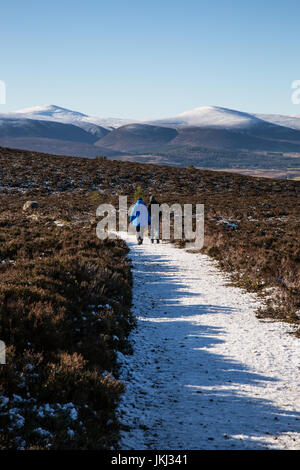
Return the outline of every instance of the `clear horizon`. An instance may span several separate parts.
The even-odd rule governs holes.
[[[7,100],[5,105],[0,105],[0,114],[49,103],[93,116],[124,118],[141,120],[165,118],[201,106],[218,106],[251,113],[300,114],[300,105],[291,104],[292,82],[300,78],[298,62],[298,23],[300,4],[296,1],[266,0],[262,3],[257,0],[247,3],[236,0],[188,1],[184,3],[179,0],[145,3],[134,0],[125,3],[117,0],[112,4],[91,0],[83,3],[76,0],[60,2],[42,3],[33,0],[26,2],[12,1],[1,6],[2,20],[0,36],[3,45],[0,79],[6,83]]]

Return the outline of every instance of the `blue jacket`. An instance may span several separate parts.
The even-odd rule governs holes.
[[[130,223],[131,223],[135,226],[148,226],[151,222],[151,220],[148,209],[146,205],[143,201],[142,199],[138,199],[133,208],[130,215]]]

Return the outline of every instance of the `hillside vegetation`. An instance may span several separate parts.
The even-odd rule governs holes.
[[[0,337],[7,345],[7,366],[1,366],[0,392],[3,396],[0,406],[1,429],[0,448],[109,448],[117,443],[119,427],[114,414],[123,385],[118,380],[117,351],[129,352],[127,336],[133,324],[131,313],[131,277],[126,245],[120,240],[101,241],[96,238],[96,208],[102,202],[118,203],[119,194],[128,195],[131,204],[135,190],[139,185],[147,198],[152,192],[161,203],[205,203],[205,242],[204,251],[219,261],[221,267],[232,273],[234,282],[246,289],[264,294],[267,308],[257,314],[300,324],[297,313],[300,308],[300,250],[299,243],[300,213],[299,208],[300,182],[249,177],[230,173],[112,161],[102,158],[90,159],[54,156],[0,148],[0,190],[1,194],[0,231]],[[39,208],[26,212],[21,209],[26,200],[38,200]]]
[[[127,336],[134,322],[131,313],[131,275],[126,246],[122,241],[99,241],[95,235],[95,228],[85,216],[83,208],[79,208],[81,214],[80,218],[68,217],[69,201],[54,195],[52,199],[40,198],[41,207],[29,213],[22,211],[24,196],[14,191],[7,194],[1,194],[0,227],[0,337],[6,344],[6,365],[0,366],[0,449],[108,449],[117,442],[119,429],[115,416],[115,409],[124,387],[118,380],[117,351],[127,352],[131,349],[127,341]]]

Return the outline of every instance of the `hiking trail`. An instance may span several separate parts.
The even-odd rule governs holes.
[[[152,244],[147,237],[143,245],[138,246],[134,237],[122,232],[121,237],[128,243],[133,266],[133,311],[137,318],[137,326],[130,335],[135,353],[130,356],[118,355],[122,365],[121,377],[126,386],[118,411],[119,419],[130,429],[121,433],[119,449],[170,449],[300,449],[300,340],[290,334],[295,328],[285,323],[258,320],[255,316],[255,308],[260,304],[256,296],[228,284],[229,277],[218,269],[215,261],[205,255],[188,253],[169,244]]]

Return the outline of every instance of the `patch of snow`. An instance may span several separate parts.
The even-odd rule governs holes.
[[[56,226],[61,227],[65,226],[67,224],[63,221],[59,220],[55,220],[54,223]]]
[[[69,411],[71,419],[74,421],[78,419],[78,413],[75,407],[73,406],[75,405],[69,404],[70,408],[69,406]]]
[[[297,130],[300,130],[300,115],[290,115],[268,114],[255,114],[255,116],[268,122]]]
[[[169,244],[151,244],[147,238],[142,246],[138,246],[133,236],[121,234],[129,246],[133,267],[133,303],[138,327],[130,334],[135,354],[131,356],[117,355],[122,365],[121,377],[126,386],[118,411],[121,422],[129,427],[129,431],[122,431],[119,449],[300,449],[300,340],[288,333],[295,330],[290,324],[258,321],[254,310],[261,304],[257,297],[238,288],[228,285],[228,276],[217,269],[216,262],[205,255],[188,253]]]
[[[87,130],[91,129],[93,125],[100,126],[109,129],[114,129],[132,122],[134,120],[116,118],[92,117],[80,112],[74,111],[54,105],[47,105],[43,106],[39,106],[23,109],[10,114],[16,116],[33,119],[61,122],[76,125]]]
[[[263,120],[254,115],[240,111],[214,106],[202,106],[184,112],[174,117],[152,121],[148,124],[153,124],[170,127],[176,127],[178,128],[191,126],[200,127],[214,127],[226,129],[239,128],[239,129],[253,127]]]
[[[53,437],[52,433],[40,427],[35,429],[34,428],[34,432],[38,433],[40,436],[48,438],[46,437]]]
[[[0,408],[5,407],[9,402],[9,398],[2,395],[0,395]]]
[[[23,427],[25,422],[25,418],[20,414],[20,412],[19,408],[13,408],[9,410],[10,419],[12,422],[12,426],[17,428],[21,428]]]

